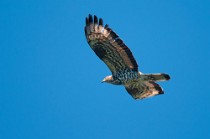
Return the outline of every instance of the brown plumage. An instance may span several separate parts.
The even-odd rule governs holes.
[[[101,18],[98,20],[97,16],[92,17],[90,14],[86,19],[85,33],[87,41],[92,49],[95,53],[108,67],[112,73],[112,75],[106,77],[103,81],[109,83],[117,85],[124,85],[126,89],[131,96],[136,99],[141,99],[159,94],[163,94],[162,88],[157,84],[153,81],[164,81],[170,79],[169,75],[165,74],[143,74],[138,71],[138,65],[136,61],[133,56],[132,52],[130,50],[119,37],[107,24],[103,27],[103,21]]]

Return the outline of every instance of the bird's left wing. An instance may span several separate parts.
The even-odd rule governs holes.
[[[138,71],[138,66],[136,61],[133,56],[131,51],[130,50],[123,42],[114,31],[108,27],[108,25],[103,26],[103,21],[100,17],[99,21],[95,15],[94,18],[90,15],[86,19],[85,33],[87,41],[92,49],[101,60],[108,66],[114,76],[115,75],[119,72],[120,73],[121,73],[133,71],[137,73]]]

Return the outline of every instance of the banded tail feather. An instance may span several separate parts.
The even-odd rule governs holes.
[[[163,73],[149,74],[144,74],[140,73],[140,75],[139,75],[141,80],[146,81],[156,81],[154,82],[161,81],[166,81],[170,79],[170,76],[167,74]]]

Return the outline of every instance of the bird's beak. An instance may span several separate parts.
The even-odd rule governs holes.
[[[100,82],[103,83],[105,82],[105,79],[104,79]]]

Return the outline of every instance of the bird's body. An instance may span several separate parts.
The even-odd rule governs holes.
[[[85,32],[86,38],[90,46],[99,58],[108,66],[112,73],[112,75],[105,77],[103,81],[109,83],[116,85],[124,85],[128,93],[135,99],[142,99],[147,97],[154,96],[159,94],[163,94],[163,90],[159,85],[154,82],[157,81],[164,81],[170,79],[169,75],[165,74],[144,74],[138,71],[138,65],[136,61],[133,56],[132,52],[130,50],[123,42],[116,33],[111,30],[107,25],[103,26],[103,21],[100,17],[99,21],[95,15],[94,20],[90,14],[86,21]]]

